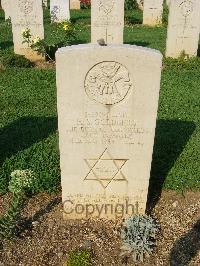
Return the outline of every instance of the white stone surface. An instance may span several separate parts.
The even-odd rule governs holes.
[[[124,20],[124,0],[91,0],[91,42],[96,44],[98,39],[104,39],[105,43],[108,44],[123,44],[123,40]]]
[[[51,20],[52,22],[56,22],[58,23],[67,20],[71,19],[70,18],[69,0],[51,0],[50,3],[50,8]]]
[[[162,20],[163,6],[163,0],[144,0],[143,20],[143,24],[151,26],[153,26],[157,25],[162,24]]]
[[[199,38],[199,33],[200,11],[200,1],[198,0],[182,1],[184,0],[175,0],[170,2],[169,9],[168,29],[167,38],[166,56],[176,58],[180,56],[183,51],[190,56],[196,56],[197,54]]]
[[[10,3],[11,0],[1,0],[2,9],[4,10],[5,16],[5,20],[11,18],[11,14]]]
[[[39,38],[43,39],[44,37],[43,16],[42,1],[43,0],[15,0],[15,1],[11,6],[12,27],[14,47],[14,52],[17,54],[26,55],[24,56],[31,60],[35,61],[43,59],[43,57],[35,52],[33,52],[31,48],[26,44],[22,44],[23,40],[22,33],[22,31],[26,29],[30,29],[31,33],[33,36],[33,38],[39,37]]]
[[[155,130],[159,94],[162,57],[161,53],[151,49],[128,45],[114,45],[104,47],[90,44],[74,46],[59,49],[56,54],[57,90],[57,99],[59,135],[60,160],[62,183],[62,197],[65,211],[64,217],[77,219],[93,217],[112,219],[121,218],[137,213],[145,213],[151,164]],[[108,211],[104,204],[111,204]],[[121,214],[119,208],[124,209]]]
[[[70,0],[70,9],[80,9],[80,1],[78,0]]]

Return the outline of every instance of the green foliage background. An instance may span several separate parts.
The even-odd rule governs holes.
[[[136,0],[125,0],[125,10],[132,10],[138,8],[138,5]]]

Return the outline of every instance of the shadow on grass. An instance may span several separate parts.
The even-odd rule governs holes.
[[[70,21],[73,23],[85,22],[87,24],[91,22],[91,10],[89,9],[85,10],[87,9],[83,9],[79,10],[71,10],[71,16]]]
[[[3,50],[13,46],[13,42],[9,41],[3,41],[5,42],[1,42],[0,45],[0,49],[2,49]]]
[[[71,41],[71,43],[69,44],[64,43],[66,42],[60,42],[54,45],[49,46],[46,48],[46,52],[50,57],[51,59],[55,61],[55,55],[58,49],[64,47],[70,46],[73,45],[83,44],[86,42],[83,40],[78,39]],[[48,61],[49,59],[46,55],[46,60]]]
[[[57,127],[57,117],[23,117],[13,122],[4,128],[0,128],[0,167],[5,160],[5,159],[10,157],[18,152],[23,150],[27,148],[35,143],[40,141],[43,139],[48,137],[48,135],[56,131]]]
[[[77,40],[75,40],[70,44],[72,45],[85,44],[87,44],[85,40],[75,39]]]
[[[125,24],[128,25],[142,24],[142,19],[137,18],[133,17],[129,16],[131,17],[127,16],[125,18]]]
[[[4,22],[5,20],[5,18],[4,13],[1,9],[0,7],[0,22]]]
[[[190,264],[191,259],[195,257],[200,249],[200,220],[198,220],[190,231],[189,231],[184,235],[179,238],[175,243],[171,251],[170,256],[170,266],[189,266]]]
[[[158,120],[157,123],[155,138],[153,157],[152,163],[150,183],[149,186],[149,190],[147,208],[147,212],[149,213],[155,205],[159,199],[161,194],[163,185],[166,177],[168,173],[183,150],[195,129],[195,123],[187,121],[171,120]]]
[[[200,44],[198,45],[197,56],[200,57]]]
[[[128,42],[128,41],[124,43],[126,44],[135,45],[138,46],[147,47],[151,44],[149,42],[139,41],[132,41]]]
[[[91,20],[90,16],[81,16],[77,17],[74,17],[69,20],[74,24],[81,23],[82,23],[86,25],[91,24]]]

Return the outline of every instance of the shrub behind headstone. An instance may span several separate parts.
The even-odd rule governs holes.
[[[125,0],[125,10],[130,10],[139,8],[138,7],[138,5],[136,0]]]

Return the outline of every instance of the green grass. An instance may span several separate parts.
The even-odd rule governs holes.
[[[11,172],[16,169],[24,169],[28,168],[34,171],[39,179],[34,192],[45,191],[55,191],[60,185],[60,177],[58,144],[56,98],[55,69],[49,69],[6,67],[6,70],[0,70],[0,155],[0,192],[6,192]],[[200,58],[185,61],[164,59],[164,66],[162,74],[159,108],[150,186],[158,194],[162,188],[175,190],[200,189],[200,127],[199,107],[200,83]],[[140,45],[157,49],[164,53],[166,41],[166,27],[146,27],[141,25],[142,18],[141,11],[126,11],[125,43]],[[90,42],[90,10],[72,11],[72,20],[77,26],[77,43]],[[0,58],[13,53],[11,26],[3,20],[3,12],[0,10]],[[45,37],[50,44],[53,40],[52,28],[47,10],[45,16]]]
[[[68,260],[66,264],[66,266],[90,266],[92,265],[92,261],[90,252],[85,250],[77,250],[70,252]]]

